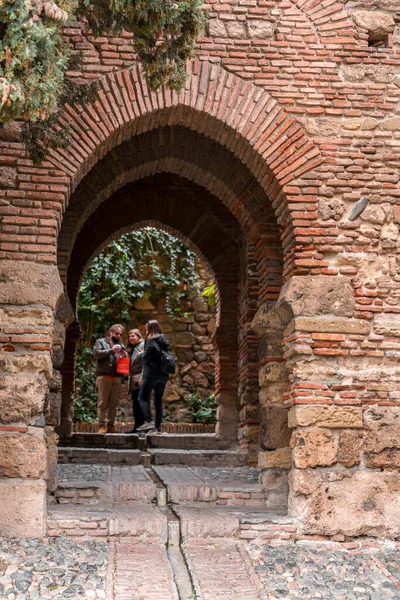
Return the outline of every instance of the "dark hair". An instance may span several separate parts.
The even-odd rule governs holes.
[[[157,320],[149,320],[146,324],[147,339],[152,339],[159,336],[162,332],[161,326]]]
[[[129,340],[129,337],[131,333],[134,333],[139,339],[139,343],[143,341],[143,337],[139,329],[133,329],[128,332],[128,346],[129,348],[133,348],[133,346]]]

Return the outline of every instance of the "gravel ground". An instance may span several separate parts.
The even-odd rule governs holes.
[[[64,599],[71,600],[77,598],[94,599],[105,598],[105,576],[107,564],[108,544],[96,542],[90,540],[78,543],[62,537],[54,538],[22,540],[0,538],[0,598],[10,600],[31,600]]]
[[[279,598],[283,600],[299,598],[303,600],[318,598],[340,600],[400,600],[400,550],[390,546],[378,552],[317,549],[299,545],[290,545],[274,548],[270,546],[255,546],[248,545],[247,549],[269,599]]]

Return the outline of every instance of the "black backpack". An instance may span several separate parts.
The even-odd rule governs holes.
[[[158,342],[160,350],[160,370],[163,374],[168,375],[175,374],[176,368],[176,362],[174,354],[170,351],[168,347],[164,346],[162,343]]]

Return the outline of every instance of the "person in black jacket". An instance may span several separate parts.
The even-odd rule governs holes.
[[[162,407],[162,399],[166,384],[169,376],[161,371],[161,353],[163,349],[169,350],[169,340],[162,332],[161,328],[157,320],[149,320],[145,327],[145,330],[147,338],[142,359],[143,363],[142,379],[140,387],[139,396],[138,400],[144,416],[144,424],[136,430],[140,431],[161,430],[161,425],[163,412]],[[150,400],[150,394],[154,389],[155,423],[151,421]]]
[[[122,325],[116,324],[109,329],[108,336],[104,338],[97,339],[93,351],[93,355],[96,360],[96,386],[98,393],[98,433],[115,433],[114,424],[119,397],[121,389],[122,379],[122,375],[117,374],[116,369],[118,356],[124,355],[125,348],[121,342],[121,339],[124,332]],[[106,417],[107,419],[107,430],[106,427]]]
[[[133,411],[133,415],[135,423],[134,429],[129,433],[136,433],[137,429],[144,423],[144,419],[142,411],[139,404],[138,399],[140,388],[139,382],[142,376],[142,361],[145,344],[141,333],[139,329],[131,329],[128,334],[128,352],[130,356],[130,365],[129,388],[132,400]]]

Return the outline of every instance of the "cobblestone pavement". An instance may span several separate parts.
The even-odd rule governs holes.
[[[256,571],[260,578],[268,599],[310,599],[321,598],[325,600],[400,600],[400,549],[389,544],[380,551],[355,550],[351,551],[326,549],[321,545],[318,549],[299,544],[276,547],[267,546],[246,546]]]
[[[60,537],[54,538],[23,540],[0,538],[0,598],[10,600],[45,600],[52,599],[56,600],[65,599],[99,599],[106,598],[106,588],[105,579],[109,546],[106,542],[101,543],[89,541],[78,543]]]

